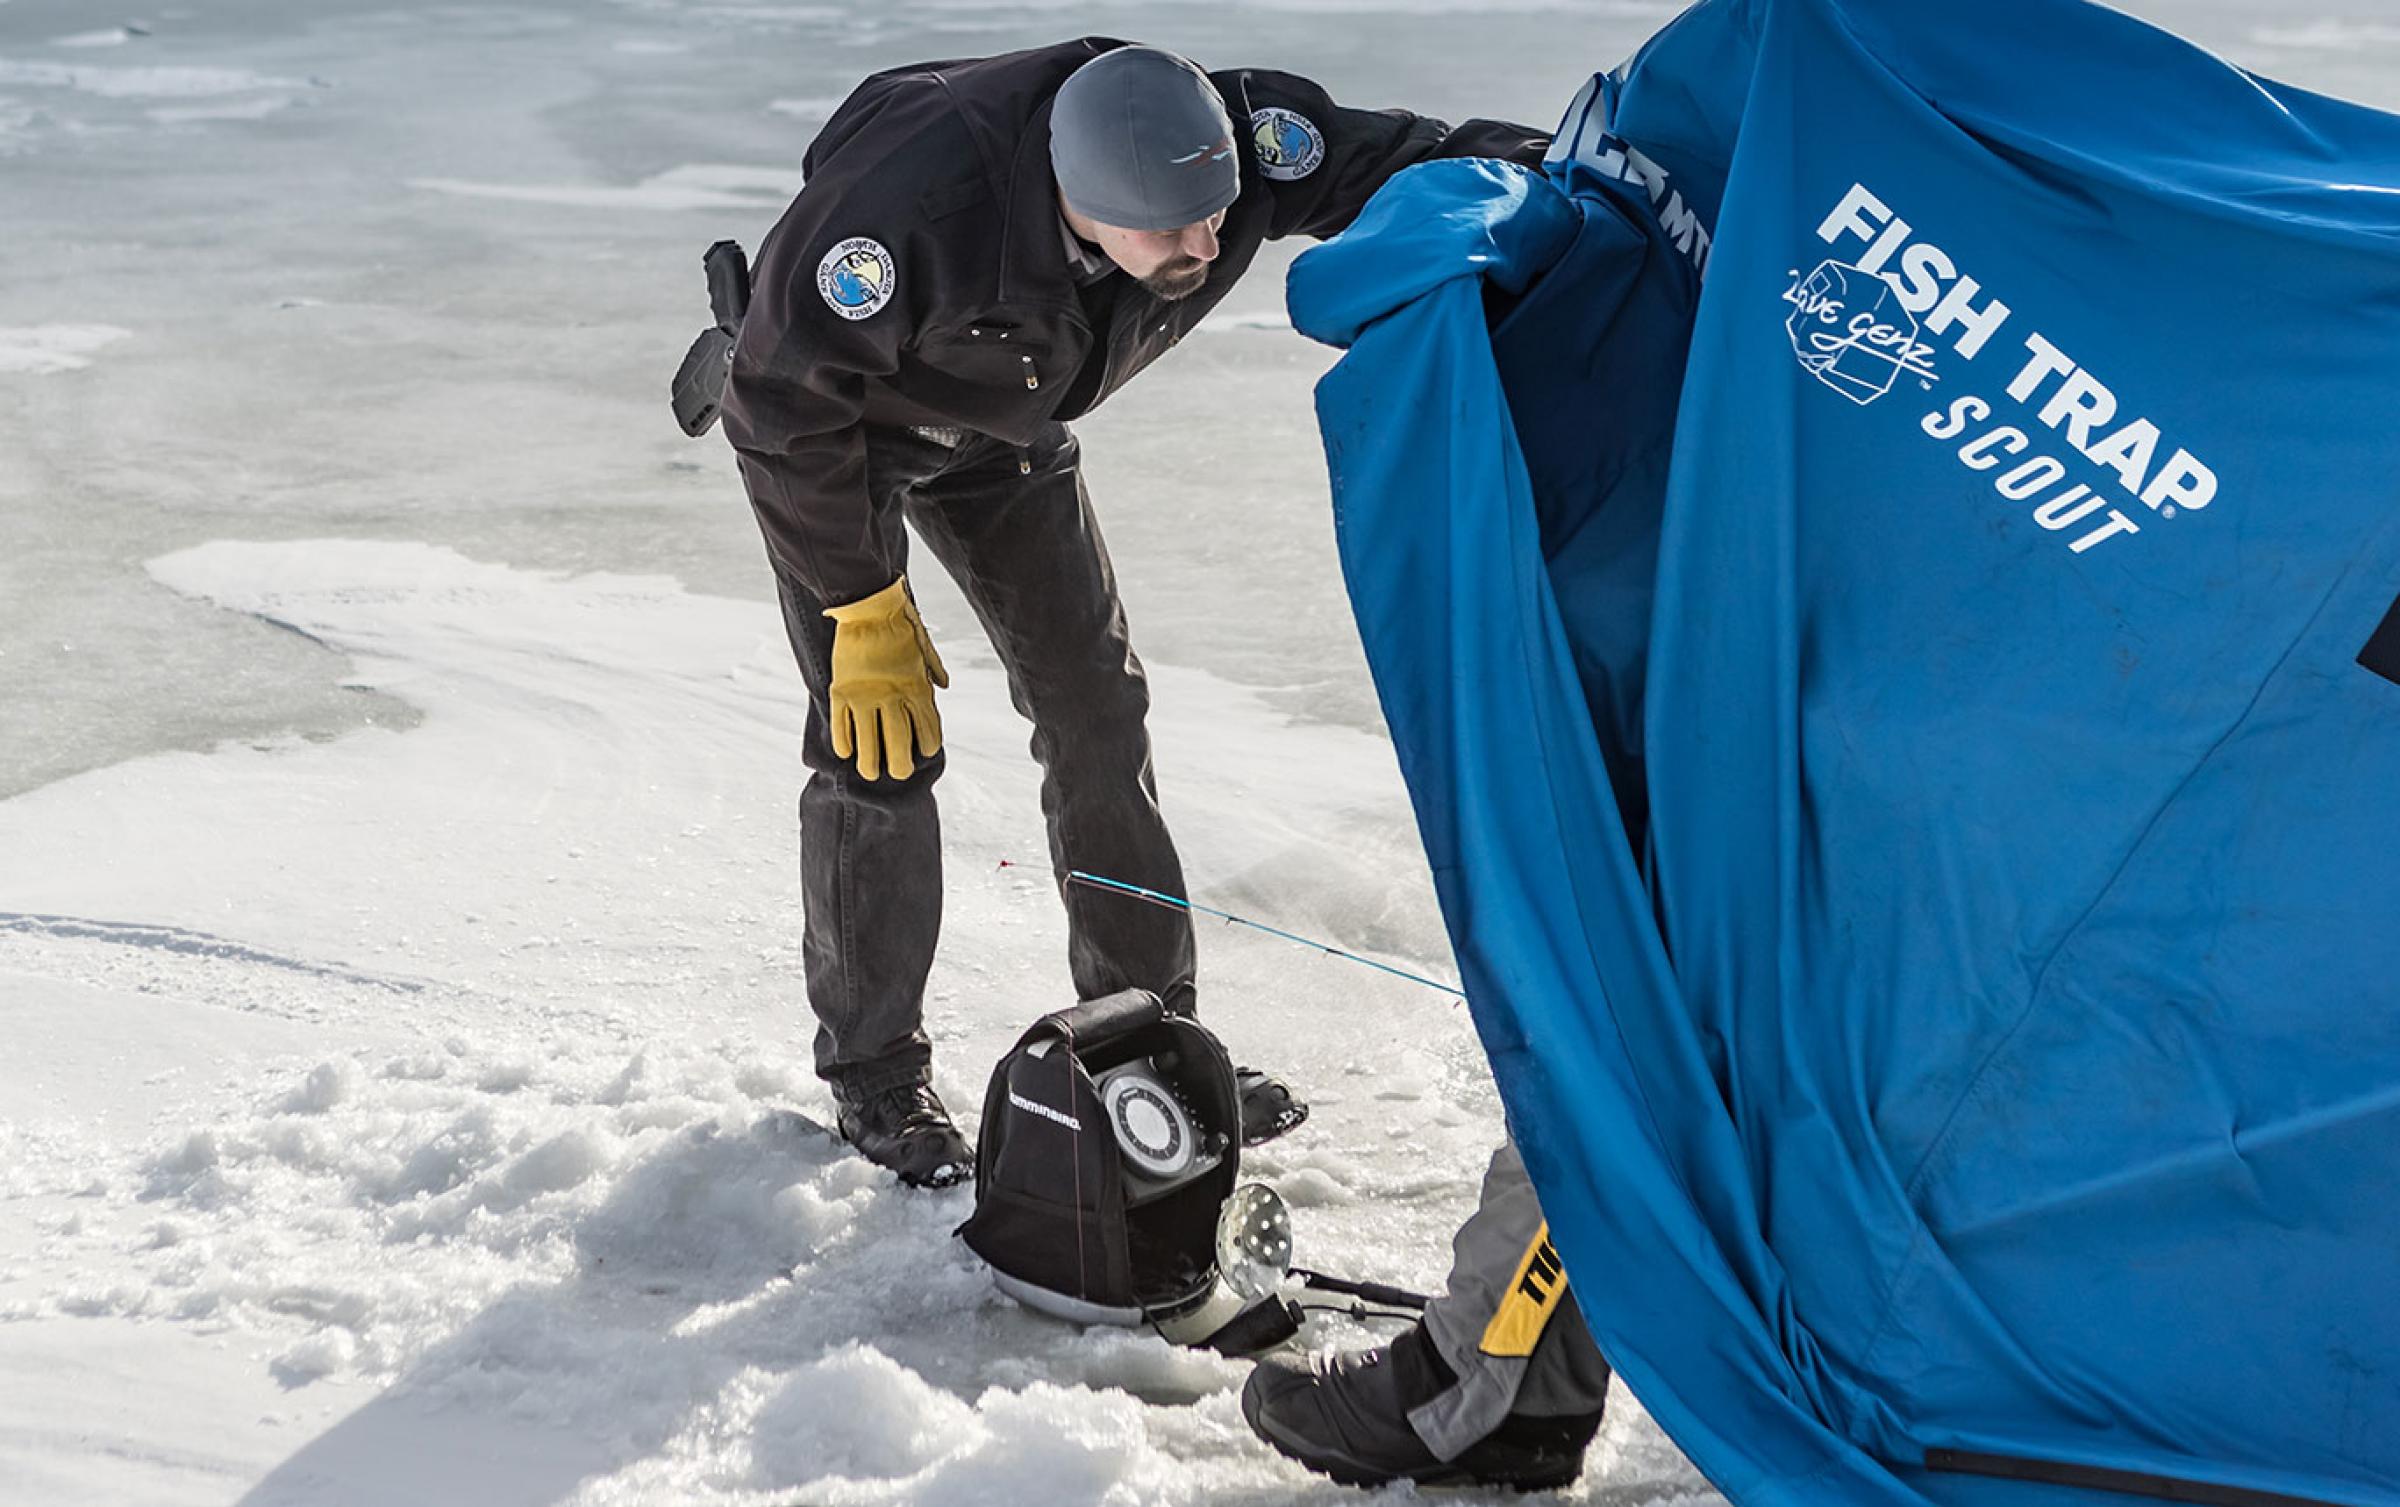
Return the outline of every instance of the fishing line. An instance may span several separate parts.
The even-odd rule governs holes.
[[[1065,876],[1068,882],[1133,898],[1162,907],[1211,916],[1231,924],[1243,926],[1329,955],[1381,971],[1464,1000],[1463,991],[1453,985],[1252,919],[1149,888],[1081,871],[1069,871]],[[1013,861],[1002,859],[1000,868],[1023,867]]]

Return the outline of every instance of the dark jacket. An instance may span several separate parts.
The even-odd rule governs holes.
[[[876,544],[866,492],[865,429],[876,425],[957,427],[1028,445],[1043,426],[1087,411],[1173,345],[1228,293],[1264,241],[1289,235],[1330,236],[1344,227],[1392,173],[1437,156],[1493,156],[1533,163],[1548,139],[1521,126],[1474,120],[1456,129],[1406,112],[1346,109],[1305,78],[1257,69],[1212,74],[1234,124],[1243,186],[1219,233],[1220,253],[1198,293],[1165,303],[1119,272],[1095,289],[1079,289],[1068,260],[1049,157],[1049,114],[1054,93],[1080,64],[1123,43],[1090,39],[994,58],[916,65],[867,78],[832,117],[805,156],[806,185],[761,247],[724,397],[724,422],[776,565],[824,601],[850,601],[886,586],[900,570]],[[1255,138],[1285,110],[1313,126],[1323,151],[1312,170],[1293,176],[1315,154],[1307,132],[1285,129],[1286,144],[1305,149],[1270,177]]]

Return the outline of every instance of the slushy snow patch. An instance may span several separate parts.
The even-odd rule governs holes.
[[[676,211],[706,209],[778,209],[800,189],[801,175],[785,168],[687,164],[627,186],[515,184],[436,178],[409,180],[412,187],[450,195],[569,207],[641,211]]]
[[[231,69],[165,66],[107,66],[0,60],[0,84],[70,89],[106,98],[204,98],[264,90],[305,88],[306,83]]]
[[[0,328],[0,373],[52,374],[88,367],[91,354],[115,342],[130,337],[131,331],[112,326],[56,324],[30,327]]]
[[[154,107],[146,111],[150,118],[165,124],[178,124],[217,121],[252,121],[266,119],[291,107],[295,103],[291,97],[275,95],[252,99],[210,104]]]

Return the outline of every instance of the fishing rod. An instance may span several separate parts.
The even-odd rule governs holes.
[[[1464,1000],[1464,992],[1453,985],[1233,913],[1142,886],[1081,871],[1068,871],[1065,876],[1068,882],[1140,900],[1161,907],[1211,916],[1230,924],[1243,926],[1326,954],[1372,968]],[[1004,859],[999,862],[1002,868],[1023,867],[1013,861]]]

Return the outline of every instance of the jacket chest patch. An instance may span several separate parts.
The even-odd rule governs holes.
[[[1294,181],[1307,177],[1321,165],[1325,155],[1325,140],[1319,128],[1304,116],[1278,106],[1256,109],[1251,118],[1253,144],[1262,173],[1273,181]]]
[[[870,238],[854,237],[837,243],[820,262],[815,279],[821,295],[835,313],[851,321],[866,319],[888,305],[896,288],[896,268],[892,256],[882,244]]]

